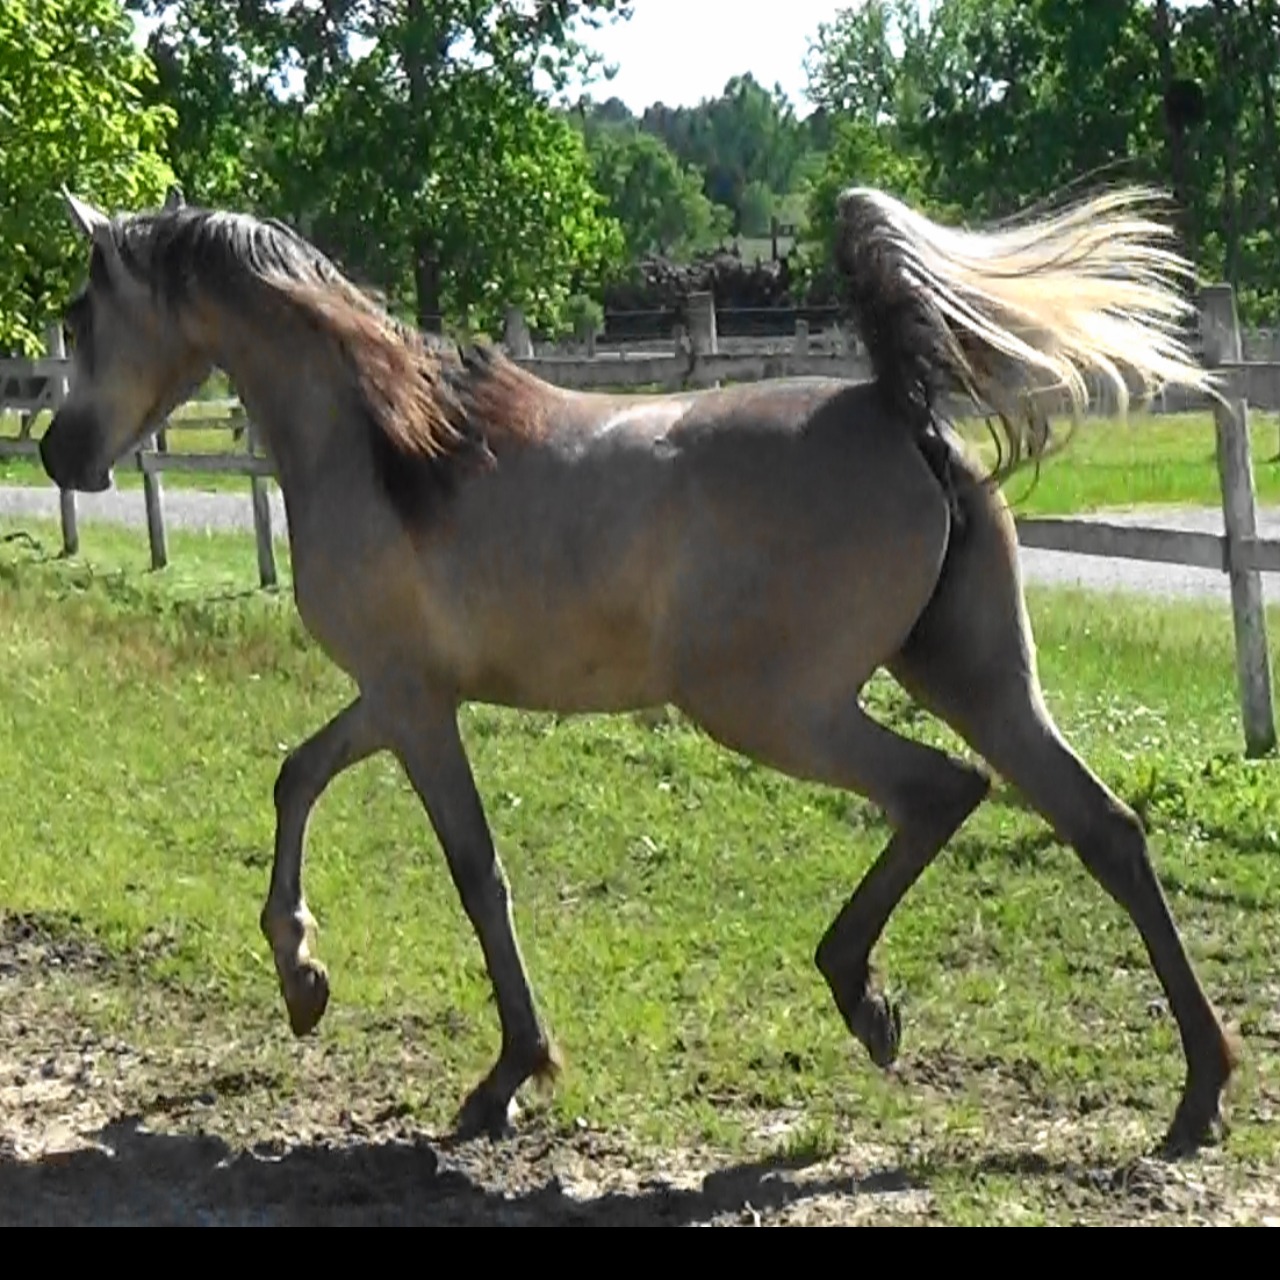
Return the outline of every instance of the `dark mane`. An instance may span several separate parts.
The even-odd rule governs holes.
[[[198,292],[235,308],[257,293],[256,302],[288,307],[332,341],[351,372],[354,391],[367,420],[375,462],[387,491],[403,514],[422,518],[424,498],[448,488],[460,470],[493,465],[497,440],[517,441],[541,434],[548,385],[507,358],[498,348],[486,344],[461,346],[443,338],[427,337],[396,320],[366,292],[355,285],[321,251],[280,221],[184,206],[168,211],[135,215],[112,224],[123,265],[173,308],[183,306]]]

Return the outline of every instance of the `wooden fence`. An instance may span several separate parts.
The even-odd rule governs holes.
[[[1256,756],[1274,749],[1276,734],[1261,572],[1280,572],[1280,541],[1258,538],[1248,419],[1249,407],[1280,410],[1280,362],[1245,361],[1231,286],[1212,286],[1202,292],[1201,333],[1205,360],[1224,374],[1228,403],[1213,405],[1225,534],[1219,535],[1061,518],[1022,518],[1016,523],[1021,546],[1061,552],[1217,569],[1229,576],[1235,635],[1236,661],[1246,752]],[[712,296],[705,294],[689,298],[687,330],[676,333],[673,350],[637,354],[589,349],[581,354],[537,354],[518,310],[509,311],[503,339],[512,357],[556,385],[578,388],[684,389],[797,375],[860,376],[866,366],[857,345],[838,338],[813,351],[807,323],[798,320],[788,351],[721,351]],[[168,564],[161,476],[166,471],[233,474],[248,477],[261,583],[272,587],[277,578],[268,482],[271,466],[256,448],[253,430],[236,401],[204,402],[198,426],[223,425],[242,433],[244,452],[204,454],[171,451],[170,433],[192,423],[192,419],[173,421],[131,459],[143,476],[143,497],[153,567]],[[0,406],[28,415],[55,407],[65,392],[66,362],[59,333],[53,333],[48,359],[0,362]],[[60,493],[64,550],[74,555],[79,545],[74,494]],[[0,439],[0,457],[36,454],[37,445],[24,430],[18,439]],[[1154,408],[1188,408],[1186,400]]]

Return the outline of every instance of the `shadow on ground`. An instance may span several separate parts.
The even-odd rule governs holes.
[[[798,1183],[784,1175],[809,1163],[803,1159],[734,1165],[706,1176],[696,1188],[682,1189],[664,1182],[580,1198],[565,1190],[554,1175],[536,1190],[507,1195],[482,1186],[428,1141],[391,1141],[296,1147],[278,1156],[235,1151],[217,1137],[153,1134],[131,1118],[108,1125],[88,1140],[96,1145],[25,1161],[0,1153],[0,1225],[330,1225],[677,1226],[779,1211],[800,1200],[832,1195],[855,1197],[909,1189],[904,1175],[890,1171],[856,1183],[847,1175]]]

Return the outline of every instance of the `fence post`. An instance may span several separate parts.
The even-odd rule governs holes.
[[[60,516],[64,555],[71,556],[78,554],[79,544],[76,498],[75,491],[59,489]],[[49,326],[47,333],[47,350],[51,359],[66,360],[65,340],[61,324],[55,323]],[[67,395],[67,380],[60,375],[55,378],[52,398],[55,412]]]
[[[694,362],[705,356],[718,354],[718,339],[714,295],[709,291],[696,291],[688,294],[686,311],[688,326],[688,337]],[[710,385],[718,389],[722,384],[717,380]]]
[[[805,358],[809,353],[809,338],[810,334],[808,321],[802,318],[796,319],[793,349],[794,355],[799,358]]]
[[[1276,744],[1272,686],[1261,573],[1240,563],[1240,546],[1256,538],[1257,526],[1247,402],[1234,394],[1229,373],[1227,402],[1214,404],[1217,461],[1220,479],[1236,649],[1237,672],[1247,756],[1256,757],[1272,751]],[[1241,361],[1242,344],[1233,288],[1230,284],[1204,287],[1201,303],[1206,364],[1217,366]]]
[[[694,351],[700,356],[718,354],[718,340],[714,295],[708,291],[699,291],[688,294],[687,312],[690,338]]]
[[[278,581],[274,550],[269,492],[266,478],[257,474],[250,474],[251,496],[260,584],[264,588],[275,587]],[[255,455],[255,435],[253,424],[248,422],[244,434],[247,452],[251,457]]]
[[[159,473],[148,470],[144,463],[144,454],[149,444],[155,445],[155,434],[148,441],[144,441],[135,454],[137,467],[142,477],[143,490],[152,570],[164,569],[168,563],[166,534],[164,518],[162,480]]]
[[[515,359],[528,359],[533,357],[534,353],[532,338],[521,309],[514,306],[507,306],[504,328],[504,343],[510,356]]]

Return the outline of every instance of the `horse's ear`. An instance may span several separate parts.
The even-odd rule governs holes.
[[[165,198],[163,207],[165,211],[169,211],[185,206],[185,201],[181,187],[176,184],[171,184],[168,189]]]
[[[62,196],[73,224],[85,237],[99,241],[109,236],[110,223],[108,218],[99,210],[77,197],[64,185],[61,189]]]

